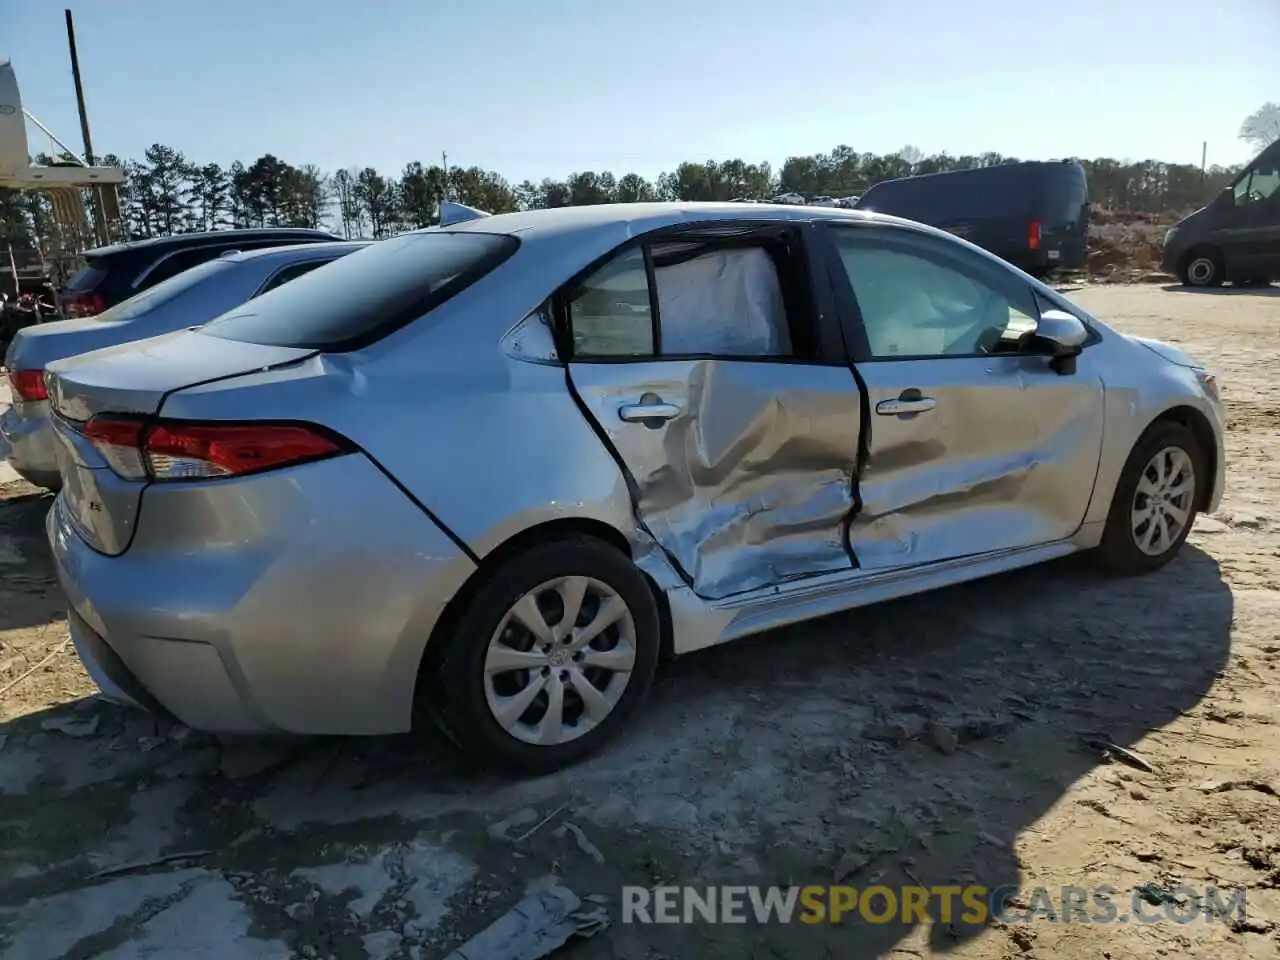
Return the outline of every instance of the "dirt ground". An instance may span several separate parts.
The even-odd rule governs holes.
[[[1223,379],[1229,412],[1227,496],[1218,514],[1200,520],[1179,560],[1152,577],[1104,580],[1078,558],[797,627],[684,658],[664,671],[636,727],[601,756],[564,774],[519,783],[475,772],[443,746],[404,739],[221,742],[98,702],[71,649],[41,527],[49,499],[18,481],[0,488],[0,955],[13,960],[104,957],[427,958],[445,955],[551,877],[605,907],[612,924],[563,950],[573,958],[965,958],[1276,958],[1280,948],[1280,289],[1199,293],[1152,286],[1093,286],[1068,294],[1125,331],[1174,341],[1211,364]],[[1244,889],[1246,913],[1230,922],[962,924],[622,924],[621,886],[831,883],[850,883],[1112,887],[1122,915],[1138,890],[1157,901],[1174,887]],[[1088,744],[1101,739],[1137,752],[1129,761]]]

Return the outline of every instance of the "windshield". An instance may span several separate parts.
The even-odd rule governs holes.
[[[92,317],[97,322],[125,322],[155,309],[179,296],[211,276],[231,268],[226,261],[212,260],[188,269]]]
[[[379,241],[276,289],[207,323],[201,332],[223,338],[267,345],[333,350],[354,349],[373,342],[429,312],[498,266],[514,252],[520,242],[512,236],[474,232],[450,232],[431,229]]]

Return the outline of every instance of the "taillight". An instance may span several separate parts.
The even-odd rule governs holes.
[[[64,312],[68,318],[93,316],[103,312],[106,308],[105,299],[98,293],[89,292],[71,295],[64,300]]]
[[[218,424],[163,421],[152,424],[134,417],[101,416],[90,419],[81,429],[116,473],[128,479],[161,481],[224,478],[282,468],[352,452],[354,447],[343,439],[313,425],[268,423]]]
[[[11,386],[13,395],[21,401],[30,402],[48,400],[48,395],[44,380],[44,370],[12,370],[7,373]]]
[[[1041,239],[1041,225],[1039,221],[1030,221],[1028,229],[1028,249],[1035,250],[1040,247]]]

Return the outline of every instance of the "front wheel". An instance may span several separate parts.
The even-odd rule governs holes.
[[[1105,568],[1120,574],[1136,574],[1159,569],[1175,557],[1189,533],[1197,512],[1202,455],[1194,436],[1188,428],[1177,422],[1159,422],[1146,432],[1131,452],[1117,485],[1097,556]]]
[[[1221,257],[1215,250],[1205,248],[1194,251],[1187,257],[1179,271],[1179,278],[1184,285],[1195,287],[1214,287],[1222,285],[1225,278],[1225,270]]]
[[[661,627],[656,604],[647,582],[628,557],[608,545],[586,538],[540,543],[506,560],[476,591],[448,637],[439,638],[448,645],[422,692],[434,701],[425,705],[448,735],[467,753],[485,762],[526,773],[544,773],[568,765],[594,751],[617,732],[642,700],[657,667]]]

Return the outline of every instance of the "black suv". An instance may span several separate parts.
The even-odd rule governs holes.
[[[253,228],[182,234],[128,242],[89,250],[84,255],[86,265],[74,275],[59,295],[58,305],[62,316],[69,318],[95,315],[170,277],[228,252],[313,242],[330,242],[342,238],[321,230],[306,228]]]

